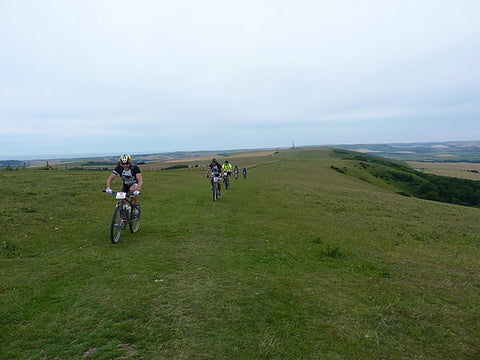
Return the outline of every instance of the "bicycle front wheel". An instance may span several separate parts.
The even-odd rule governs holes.
[[[213,201],[215,202],[217,199],[217,184],[215,181],[212,186]]]
[[[110,231],[111,239],[112,243],[116,244],[119,240],[121,235],[121,232],[125,229],[127,220],[126,217],[125,211],[121,207],[117,206],[114,211],[111,223],[111,227]]]
[[[129,224],[130,230],[133,233],[137,232],[139,230],[141,219],[141,211],[140,207],[139,207],[132,209],[132,218]]]

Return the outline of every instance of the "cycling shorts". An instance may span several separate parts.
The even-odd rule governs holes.
[[[134,183],[129,185],[125,184],[123,184],[122,192],[129,192],[131,187],[132,186],[138,184],[137,182]]]

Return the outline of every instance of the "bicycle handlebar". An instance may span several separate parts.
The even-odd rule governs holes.
[[[126,196],[129,197],[130,197],[134,196],[134,192],[126,192]],[[116,196],[118,192],[111,190],[113,191],[109,194]],[[101,191],[106,193],[106,190],[103,190]]]

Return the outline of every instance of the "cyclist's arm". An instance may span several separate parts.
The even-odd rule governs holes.
[[[111,185],[113,180],[116,176],[116,174],[112,172],[108,178],[106,182],[106,186],[107,188],[111,188]]]
[[[138,173],[136,176],[136,177],[138,184],[138,185],[137,189],[140,190],[141,190],[141,189],[143,185],[143,180],[142,173]]]

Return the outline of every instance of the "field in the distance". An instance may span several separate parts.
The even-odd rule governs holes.
[[[408,161],[407,163],[413,168],[422,171],[442,176],[446,176],[455,177],[473,180],[480,180],[480,163],[456,162],[422,162]]]
[[[0,171],[0,181],[9,189],[3,193],[0,211],[0,359],[375,359],[480,359],[480,318],[479,209],[406,197],[333,169],[361,169],[356,160],[343,160],[328,149],[301,149],[232,159],[232,163],[249,169],[248,178],[235,181],[216,203],[212,202],[204,166],[172,171],[144,170],[145,184],[142,197],[143,224],[137,234],[126,233],[117,246],[110,243],[108,231],[114,200],[103,192],[108,171],[77,171],[32,169]]]

